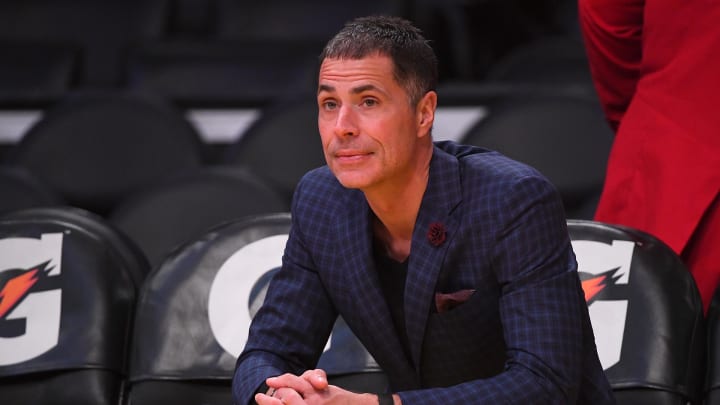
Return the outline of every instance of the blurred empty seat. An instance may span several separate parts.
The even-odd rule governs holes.
[[[130,89],[159,94],[185,107],[209,106],[260,107],[268,105],[276,100],[313,89],[317,67],[317,57],[322,49],[320,44],[299,42],[291,45],[277,42],[255,42],[250,40],[224,41],[206,41],[195,39],[182,39],[169,41],[143,42],[130,49],[126,70],[125,86]]]
[[[126,94],[106,93],[84,93],[68,97],[45,114],[8,153],[7,159],[10,164],[24,167],[57,191],[71,204],[103,214],[117,201],[131,192],[183,171],[198,168],[202,163],[202,146],[198,134],[180,113],[159,100],[152,100]]]
[[[147,270],[146,260],[130,242],[111,228],[99,217],[78,209],[55,208],[17,211],[0,218],[0,362],[0,395],[3,405],[46,404],[65,405],[76,404],[117,405],[121,401],[127,369],[126,360],[137,287]]]
[[[702,305],[694,280],[677,255],[668,247],[652,236],[629,228],[589,221],[568,220],[568,226],[589,311],[601,363],[610,382],[619,405],[653,405],[698,403],[704,375],[705,334]]]
[[[401,15],[404,11],[403,0],[372,0],[349,2],[340,2],[332,0],[311,0],[300,2],[292,0],[267,0],[260,2],[252,2],[237,0],[218,0],[216,37],[220,39],[242,39],[256,41],[274,40],[289,41],[310,41],[320,44],[316,54],[319,55],[323,45],[349,21],[356,17],[378,14]]]
[[[181,2],[175,19],[179,31],[176,36],[136,44],[130,51],[126,74],[126,87],[158,93],[189,107],[203,105],[263,107],[277,100],[301,92],[314,91],[319,56],[325,44],[346,22],[354,17],[370,14],[396,14],[400,11],[399,0],[379,0],[356,2],[340,2],[328,0],[314,0],[301,2],[288,0],[245,1],[233,0],[217,0],[212,8],[199,8],[198,13],[202,18],[191,19],[187,14],[193,9],[187,1]],[[322,18],[318,18],[318,11],[322,11]]]
[[[165,28],[168,1],[164,0],[115,0],[109,1],[75,0],[54,1],[40,0],[5,0],[0,3],[0,41],[10,43],[25,44],[29,41],[50,41],[79,48],[81,54],[77,62],[82,63],[76,71],[78,83],[82,85],[110,87],[118,83],[121,53],[129,42],[161,36]],[[58,59],[34,58],[25,62],[40,62],[39,66],[26,66],[26,68],[42,71],[46,62]],[[17,61],[8,63],[3,61],[6,67],[16,65]],[[44,48],[32,48],[37,52]]]
[[[412,0],[412,19],[425,33],[438,55],[441,81],[456,80],[479,80],[484,78],[490,66],[512,49],[548,32],[553,29],[549,13],[557,1],[493,0]]]
[[[151,275],[144,286],[138,303],[131,357],[128,400],[133,405],[171,403],[179,405],[226,404],[231,402],[230,386],[236,360],[246,342],[250,320],[264,300],[265,291],[275,269],[280,265],[290,226],[289,213],[271,214],[231,222],[218,227],[174,252]],[[331,381],[370,390],[387,383],[376,364],[343,323],[338,323],[319,365],[328,371]],[[359,378],[349,379],[351,374],[362,374]],[[342,375],[342,380],[334,380],[334,375]]]
[[[559,190],[563,200],[568,218],[591,219],[594,213],[604,180],[608,155],[614,138],[612,132],[606,122],[599,104],[595,98],[580,95],[549,92],[529,92],[515,91],[500,95],[485,104],[487,116],[468,131],[462,142],[496,150],[512,158],[533,166],[545,175]],[[488,99],[485,94],[480,102]]]
[[[0,107],[5,108],[24,108],[31,107],[42,108],[58,100],[75,85],[80,73],[80,48],[70,43],[64,43],[44,41],[9,41],[0,39],[0,54],[3,60],[0,64]]]
[[[235,168],[208,168],[177,177],[130,196],[118,204],[109,215],[109,220],[128,235],[140,246],[154,267],[174,248],[188,241],[199,237],[212,227],[250,215],[288,211],[289,205],[278,194],[259,181],[254,174]]]
[[[0,166],[0,214],[16,210],[27,208],[50,206],[57,206],[65,204],[63,199],[48,186],[37,179],[29,172],[21,168],[4,167]]]
[[[546,36],[514,48],[491,66],[485,80],[489,81],[513,83],[522,83],[527,85],[550,86],[554,87],[563,86],[572,86],[584,91],[590,96],[595,94],[584,45],[580,38],[553,36]]]
[[[296,185],[300,178],[308,171],[325,163],[317,122],[317,105],[315,97],[309,94],[296,100],[282,103],[265,110],[259,119],[252,124],[237,142],[229,147],[224,158],[224,163],[248,168],[252,171],[258,173],[265,182],[280,192],[286,200],[290,201]]]
[[[173,0],[169,15],[168,30],[170,36],[182,36],[187,37],[207,35],[214,30],[216,8],[216,0],[196,1],[198,0]]]
[[[552,18],[553,24],[557,29],[556,31],[566,36],[581,39],[582,37],[579,25],[578,10],[578,2],[575,0],[554,0],[552,8]]]
[[[716,405],[720,404],[720,287],[714,293],[707,315],[707,368],[706,379],[704,389],[704,405]]]

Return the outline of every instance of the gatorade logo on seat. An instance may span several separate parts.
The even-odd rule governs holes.
[[[208,308],[208,314],[211,330],[220,346],[229,353],[236,357],[240,354],[247,340],[249,326],[253,315],[249,301],[253,287],[258,280],[270,270],[280,267],[283,252],[288,238],[287,234],[266,237],[248,244],[239,249],[226,260],[218,271],[212,283],[209,295]],[[260,302],[264,300],[263,296],[255,299]]]
[[[20,363],[42,355],[57,345],[60,331],[61,305],[61,290],[53,287],[54,279],[61,274],[62,233],[42,234],[40,239],[30,238],[9,238],[0,240],[0,367]]]
[[[572,244],[578,263],[578,270],[587,302],[599,357],[602,367],[606,370],[619,362],[624,337],[628,303],[627,287],[629,283],[629,278],[633,252],[635,244],[629,241],[613,240],[611,244],[595,241],[581,240],[573,240]]]
[[[223,349],[234,357],[238,357],[242,351],[247,341],[250,324],[253,317],[263,303],[269,282],[274,270],[280,268],[282,264],[282,257],[289,235],[284,233],[263,238],[243,246],[234,253],[222,264],[213,281],[210,289],[208,305],[208,317],[212,333],[218,343]],[[324,348],[324,352],[332,350],[333,334],[332,331]],[[372,364],[377,364],[372,359]]]

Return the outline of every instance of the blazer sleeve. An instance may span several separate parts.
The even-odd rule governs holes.
[[[272,279],[264,303],[252,321],[247,344],[238,359],[232,385],[233,399],[236,405],[251,404],[255,393],[268,377],[289,373],[298,375],[307,370],[315,367],[333,327],[337,314],[321,282],[303,236],[300,221],[302,214],[296,212],[296,205],[294,201],[291,230],[284,254],[282,267]]]
[[[433,388],[399,393],[404,405],[448,403],[502,404],[568,404],[576,402],[582,378],[582,369],[587,350],[595,350],[594,346],[586,347],[585,338],[587,311],[566,226],[562,205],[555,189],[542,177],[528,177],[517,182],[498,203],[505,207],[496,209],[503,229],[498,232],[492,256],[492,266],[501,287],[499,308],[506,344],[506,361],[504,371],[490,378],[474,380],[445,388]]]
[[[594,83],[607,118],[612,128],[616,130],[633,97],[640,73],[640,65],[642,57],[642,31],[644,6],[645,0],[578,0],[578,7],[581,29]]]

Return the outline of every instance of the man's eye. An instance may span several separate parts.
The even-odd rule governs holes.
[[[337,107],[337,103],[333,101],[326,101],[322,103],[322,106],[325,108],[323,109],[331,110]]]
[[[373,99],[364,99],[363,102],[364,105],[370,107],[377,105],[377,100]]]

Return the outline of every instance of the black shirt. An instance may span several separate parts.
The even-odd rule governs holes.
[[[376,243],[374,247],[374,258],[380,284],[382,290],[392,318],[399,339],[407,358],[411,360],[410,348],[405,326],[404,303],[404,295],[408,266],[408,262],[407,258],[404,262],[399,262],[386,255],[383,248]]]

